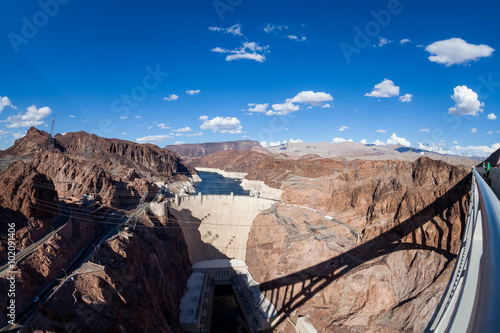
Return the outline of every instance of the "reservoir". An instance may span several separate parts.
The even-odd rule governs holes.
[[[244,190],[241,186],[241,180],[235,179],[227,178],[217,173],[209,172],[205,172],[199,171],[198,173],[203,182],[196,183],[196,190],[195,194],[201,193],[204,195],[228,195],[232,192],[235,195],[244,195],[248,196],[250,191]]]

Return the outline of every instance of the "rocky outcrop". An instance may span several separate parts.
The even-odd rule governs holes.
[[[500,168],[500,148],[499,148],[488,157],[484,162],[490,162],[490,165],[491,167]],[[483,166],[483,163],[482,163],[477,166]]]
[[[27,218],[50,218],[56,215],[59,209],[58,196],[53,181],[46,175],[38,171],[33,165],[19,161],[12,164],[4,171],[0,175],[0,207],[20,212]]]
[[[31,322],[36,332],[48,331],[67,332],[180,332],[178,306],[190,273],[190,263],[182,232],[171,216],[167,225],[171,228],[166,229],[167,220],[155,221],[156,228],[149,228],[139,223],[132,235],[122,234],[116,238],[105,243],[94,257],[95,262],[104,266],[104,271],[78,275],[74,281],[70,281],[59,291],[51,302],[40,306],[40,310]]]
[[[252,274],[261,283],[261,289],[275,302],[284,316],[309,315],[318,331],[367,332],[422,332],[437,306],[448,281],[461,240],[461,235],[467,212],[470,177],[467,169],[426,158],[421,158],[413,163],[394,161],[356,161],[356,168],[339,170],[331,175],[314,178],[291,176],[283,184],[282,203],[255,218],[250,232],[246,261]],[[317,212],[299,207],[299,205],[314,208]],[[360,243],[355,236],[362,235]]]
[[[255,149],[262,150],[262,146],[257,141],[245,140],[238,141],[214,142],[194,144],[190,144],[170,145],[163,147],[169,150],[184,158],[197,158],[201,157],[220,151],[228,151],[232,150],[241,151],[249,151]]]

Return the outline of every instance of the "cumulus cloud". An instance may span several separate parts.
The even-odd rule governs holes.
[[[408,103],[409,102],[412,100],[413,95],[407,93],[407,94],[404,95],[399,97],[399,101]]]
[[[287,99],[285,103],[277,104],[273,104],[272,107],[274,111],[275,112],[269,112],[265,115],[286,115],[290,113],[298,111],[300,108],[299,106],[292,103],[290,99]]]
[[[193,131],[192,128],[188,127],[184,127],[179,129],[174,129],[171,131],[176,132],[191,132]]]
[[[410,145],[411,147],[411,143],[407,140],[405,138],[399,137],[394,133],[393,133],[386,143],[390,145],[397,145],[397,144],[409,147]]]
[[[174,101],[178,99],[179,97],[179,96],[175,94],[171,94],[170,96],[162,98],[164,99],[162,100],[170,101]]]
[[[478,95],[473,91],[464,85],[462,86],[458,86],[454,88],[454,93],[451,97],[455,103],[455,106],[449,108],[449,114],[462,116],[463,115],[470,115],[477,116],[479,112],[483,111],[482,107],[484,106],[484,103],[478,100]]]
[[[333,138],[332,142],[335,143],[349,142],[353,142],[353,140],[351,139],[347,140],[343,138],[339,137],[335,137],[337,138]]]
[[[340,127],[339,130],[340,131],[344,131],[348,129],[350,129],[350,127],[344,125]]]
[[[11,100],[7,97],[1,97],[0,95],[0,114],[6,106],[10,107],[10,108],[14,109],[18,108],[16,106],[12,105]]]
[[[477,132],[477,128],[472,128],[470,132],[473,134]]]
[[[407,44],[408,43],[413,42],[409,39],[405,38],[401,40],[400,39],[400,44],[403,45]]]
[[[75,115],[71,115],[68,117],[72,118],[76,118],[76,116]]]
[[[206,116],[202,116],[198,119],[204,123],[199,127],[203,130],[211,130],[215,133],[220,132],[218,133],[231,134],[237,134],[242,133],[242,129],[241,122],[235,117],[217,117],[210,119]]]
[[[376,132],[381,133],[385,133],[388,131],[381,129],[377,129]]]
[[[291,100],[292,103],[307,103],[312,105],[313,106],[319,106],[324,103],[333,101],[333,97],[329,94],[324,92],[304,91],[303,91],[298,94],[292,99]]]
[[[359,142],[366,145],[367,144],[367,140],[365,139],[363,139]]]
[[[290,139],[289,142],[292,143],[297,143],[304,142],[300,139],[293,140],[295,139]]]
[[[242,110],[251,112],[262,113],[268,116],[277,115],[286,115],[293,112],[300,110],[300,106],[296,104],[308,104],[311,106],[307,108],[309,109],[313,106],[320,106],[324,108],[329,108],[333,107],[329,102],[333,101],[333,97],[329,94],[324,92],[304,91],[298,93],[295,97],[286,99],[284,103],[276,103],[271,106],[272,110],[268,110],[269,106],[269,103],[260,104],[252,103],[248,104],[249,108],[248,110]]]
[[[243,59],[254,60],[261,63],[266,60],[265,54],[268,53],[269,46],[260,46],[258,43],[245,41],[242,46],[233,50],[230,50],[218,47],[212,49],[211,52],[222,53],[230,53],[226,57],[226,61],[230,61],[239,60]]]
[[[422,132],[430,133],[430,129],[426,128],[424,128],[419,131]]]
[[[151,143],[156,144],[160,142],[162,142],[169,139],[172,139],[173,137],[169,135],[151,135],[147,136],[139,138],[136,139],[136,142],[141,143]]]
[[[235,36],[243,36],[243,34],[241,32],[241,27],[243,27],[239,24],[236,24],[232,26],[227,28],[217,27],[212,26],[208,28],[209,30],[213,31],[217,31],[234,35]]]
[[[6,119],[1,122],[11,123],[6,126],[9,128],[27,127],[34,126],[38,126],[44,124],[43,119],[50,115],[53,111],[48,107],[43,107],[38,109],[35,105],[33,105],[27,108],[27,112],[23,114],[20,113],[16,115],[10,116]]]
[[[487,115],[487,119],[492,120],[496,120],[497,118],[497,116],[493,113],[491,113]]]
[[[382,98],[386,98],[390,97],[397,96],[399,95],[400,87],[396,86],[395,86],[393,81],[388,79],[384,79],[381,83],[375,85],[373,91],[369,93],[367,93],[363,96]]]
[[[186,93],[190,95],[195,95],[200,93],[202,91],[198,89],[199,90],[187,90]]]
[[[450,66],[456,64],[463,64],[472,61],[476,61],[481,58],[491,56],[494,51],[494,49],[489,46],[484,44],[478,45],[470,44],[460,38],[450,38],[450,39],[438,41],[431,44],[426,47],[426,51],[430,53],[429,59],[430,61]]]

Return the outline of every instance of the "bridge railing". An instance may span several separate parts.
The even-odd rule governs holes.
[[[472,184],[468,215],[463,239],[452,276],[439,305],[425,332],[498,332],[500,328],[500,203],[495,194],[474,168],[472,174]]]

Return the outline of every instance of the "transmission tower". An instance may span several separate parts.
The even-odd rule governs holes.
[[[53,136],[54,127],[55,119],[55,115],[53,115],[53,117],[51,125],[51,130],[50,134],[48,150],[54,150],[55,148],[55,140]]]

